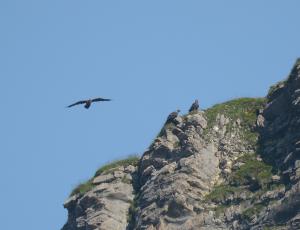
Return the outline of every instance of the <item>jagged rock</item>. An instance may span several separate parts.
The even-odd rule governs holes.
[[[124,181],[124,178],[132,178],[131,174],[126,172],[130,171],[133,173],[135,172],[130,170],[136,167],[127,166],[127,168],[123,171],[116,171],[112,174],[101,175],[94,178],[93,184],[97,185],[83,195],[77,194],[71,197],[65,202],[64,207],[67,208],[69,213],[67,222],[62,230],[83,230],[87,229],[92,230],[112,230],[110,229],[118,230],[122,230],[126,229],[129,209],[134,197],[134,192],[133,185]]]
[[[237,169],[241,168],[241,166],[242,166],[246,163],[240,162],[238,162],[232,166],[233,171],[234,170],[238,170]]]
[[[190,114],[186,116],[186,123],[187,125],[191,125],[197,127],[199,126],[200,127],[203,129],[205,129],[207,126],[207,122],[205,118],[203,116],[203,112],[198,112],[198,113],[191,115]]]
[[[297,215],[289,221],[289,226],[291,230],[299,230],[300,228],[300,214]]]
[[[124,172],[127,173],[134,173],[132,172],[136,171],[136,167],[131,165],[130,165],[126,167],[125,166]]]
[[[279,177],[281,176],[275,175],[273,176],[272,177],[272,181],[275,183],[279,182],[281,178]]]
[[[231,229],[235,230],[290,229],[300,229],[300,65],[300,60],[298,60],[291,72],[289,78],[271,87],[266,101],[261,99],[239,99],[215,106],[205,111],[194,111],[184,116],[177,116],[172,123],[165,124],[158,136],[142,156],[137,167],[133,165],[122,166],[101,174],[91,180],[92,188],[85,192],[80,192],[70,197],[64,204],[69,213],[68,221],[62,230],[104,229],[119,230],[204,230]]]
[[[98,176],[93,179],[93,184],[108,183],[114,180],[115,178],[112,174],[108,174],[106,175],[102,175]]]
[[[257,119],[256,123],[257,127],[262,128],[265,126],[265,117],[264,119],[263,115],[259,114],[257,118]]]
[[[114,171],[113,176],[114,174],[114,178],[123,178],[124,176],[125,175],[123,171]]]

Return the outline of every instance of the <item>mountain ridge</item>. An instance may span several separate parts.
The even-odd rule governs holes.
[[[134,157],[115,162],[101,169],[86,183],[74,189],[64,206],[68,211],[68,221],[61,230],[105,229],[127,230],[134,229],[184,230],[199,229],[300,229],[300,151],[300,59],[298,59],[287,79],[272,86],[265,98],[241,98],[218,104],[203,111],[195,111],[175,118],[175,122],[165,124],[159,134],[140,158]]]

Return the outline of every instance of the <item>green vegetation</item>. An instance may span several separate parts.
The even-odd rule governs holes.
[[[227,126],[228,130],[226,131],[230,132],[232,131],[233,125],[239,118],[241,122],[240,124],[244,130],[244,138],[249,144],[254,145],[256,144],[258,138],[258,134],[252,131],[252,128],[256,121],[256,114],[257,110],[263,107],[266,102],[266,98],[239,98],[223,103],[214,105],[214,106],[206,110],[205,111],[205,115],[207,119],[208,125],[206,130],[210,130],[213,126],[215,124],[216,120],[218,114],[223,114],[227,118],[229,118],[229,123]]]
[[[268,191],[278,190],[286,187],[282,184],[276,184],[272,183],[272,167],[266,164],[262,161],[256,160],[257,154],[245,154],[235,161],[237,162],[245,163],[237,169],[233,171],[231,175],[228,179],[228,184],[219,185],[215,187],[213,191],[205,197],[206,201],[211,201],[219,205],[214,209],[216,216],[219,216],[226,211],[224,210],[237,202],[242,203],[244,198],[249,202],[254,203],[258,201],[262,195]],[[272,199],[263,203],[255,204],[251,207],[244,210],[241,216],[250,222],[254,215],[258,215],[262,210],[265,207],[272,201]],[[247,192],[247,194],[242,194],[243,192]],[[251,189],[254,185],[255,189]]]
[[[250,126],[254,124],[256,120],[256,110],[260,108],[265,104],[266,100],[265,98],[239,98],[223,103],[214,105],[214,106],[204,111],[207,118],[209,128],[212,128],[213,124],[216,120],[217,115],[219,114],[223,114],[227,117],[231,119],[231,121],[236,121],[238,118],[241,119],[241,125],[246,126]]]
[[[286,187],[282,184],[277,184],[272,182],[272,167],[269,165],[264,163],[263,161],[257,160],[257,154],[251,153],[247,153],[238,158],[235,162],[243,163],[240,167],[232,171],[232,173],[229,177],[227,182],[228,184],[219,185],[215,187],[213,191],[205,197],[206,201],[211,201],[218,205],[214,209],[216,216],[219,216],[223,214],[227,208],[237,203],[242,204],[244,201],[247,206],[249,202],[253,204],[259,200],[263,194],[264,194],[268,191],[278,190]],[[270,200],[266,200],[262,203],[257,203],[246,209],[242,213],[242,218],[246,220],[251,221],[254,215],[258,215],[263,209],[265,207],[273,201],[272,198]],[[256,189],[251,189],[254,187]]]
[[[256,204],[252,207],[247,209],[242,213],[242,217],[250,221],[251,221],[251,218],[255,215],[260,213],[265,206],[262,204]]]
[[[263,230],[282,230],[286,229],[286,225],[278,225],[278,222],[276,226],[267,226],[263,227]]]
[[[113,161],[103,166],[96,171],[95,176],[95,177],[103,173],[108,173],[113,171],[117,168],[121,166],[127,167],[125,166],[131,165],[135,166],[137,165],[140,158],[140,157],[136,155],[132,155],[128,157],[128,158],[120,160]]]
[[[262,161],[259,161],[256,159],[254,154],[245,154],[244,156],[239,159],[238,158],[239,162],[243,162],[244,164],[239,169],[234,172],[231,178],[231,183],[238,186],[243,185],[255,184],[255,183],[260,187],[258,188],[263,188],[267,186],[270,183],[272,175],[272,166],[268,165]]]
[[[75,187],[72,191],[70,195],[71,196],[78,194],[82,195],[90,190],[96,186],[92,183],[94,177],[95,177],[103,173],[113,172],[114,170],[115,169],[121,166],[125,166],[124,167],[131,165],[135,166],[137,165],[140,158],[136,155],[131,155],[126,158],[127,159],[117,160],[103,166],[97,170],[93,178],[90,179],[85,182],[81,183]],[[123,179],[122,177],[122,182],[127,183],[129,183],[129,179],[128,181],[125,177]]]
[[[218,185],[220,186],[216,186],[212,192],[206,196],[206,200],[210,200],[216,202],[222,202],[231,195],[233,195],[241,190],[240,188],[228,185]]]
[[[273,94],[276,90],[286,83],[287,79],[280,81],[276,83],[269,88],[268,95],[269,95]]]
[[[271,184],[268,189],[270,191],[278,190],[283,189],[285,189],[285,185],[283,184]]]
[[[262,161],[258,161],[256,158],[256,154],[245,154],[235,161],[237,162],[245,163],[241,167],[232,172],[231,176],[228,179],[228,184],[216,186],[212,192],[206,196],[206,200],[209,200],[218,203],[226,203],[226,199],[233,195],[238,195],[240,192],[245,191],[245,188],[248,188],[248,192],[258,191],[257,193],[265,191],[267,189],[271,189],[271,188],[275,189],[280,187],[280,185],[274,185],[270,184],[272,177],[272,167],[266,164]]]
[[[229,205],[220,205],[218,206],[214,209],[216,217],[219,217],[223,214],[224,215],[226,209],[230,207]]]
[[[70,195],[70,197],[77,194],[82,195],[87,192],[91,190],[94,186],[92,183],[92,179],[89,180],[83,183],[81,183],[73,189]]]

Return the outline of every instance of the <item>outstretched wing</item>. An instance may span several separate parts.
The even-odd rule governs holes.
[[[85,104],[86,102],[86,100],[82,100],[84,101],[79,101],[75,103],[68,106],[67,107],[69,108],[73,106],[81,104]]]
[[[93,99],[92,102],[106,101],[111,101],[111,99],[97,98]]]

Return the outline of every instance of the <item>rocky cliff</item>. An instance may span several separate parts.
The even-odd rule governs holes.
[[[94,177],[74,190],[63,206],[68,209],[69,216],[63,230],[90,230],[95,229],[120,230],[143,229],[152,230],[251,229],[300,229],[300,63],[298,59],[287,79],[271,87],[266,98],[242,98],[216,105],[204,111],[194,111],[183,116],[179,116],[172,122],[165,124],[158,136],[140,158],[132,157],[105,166],[97,171]]]

